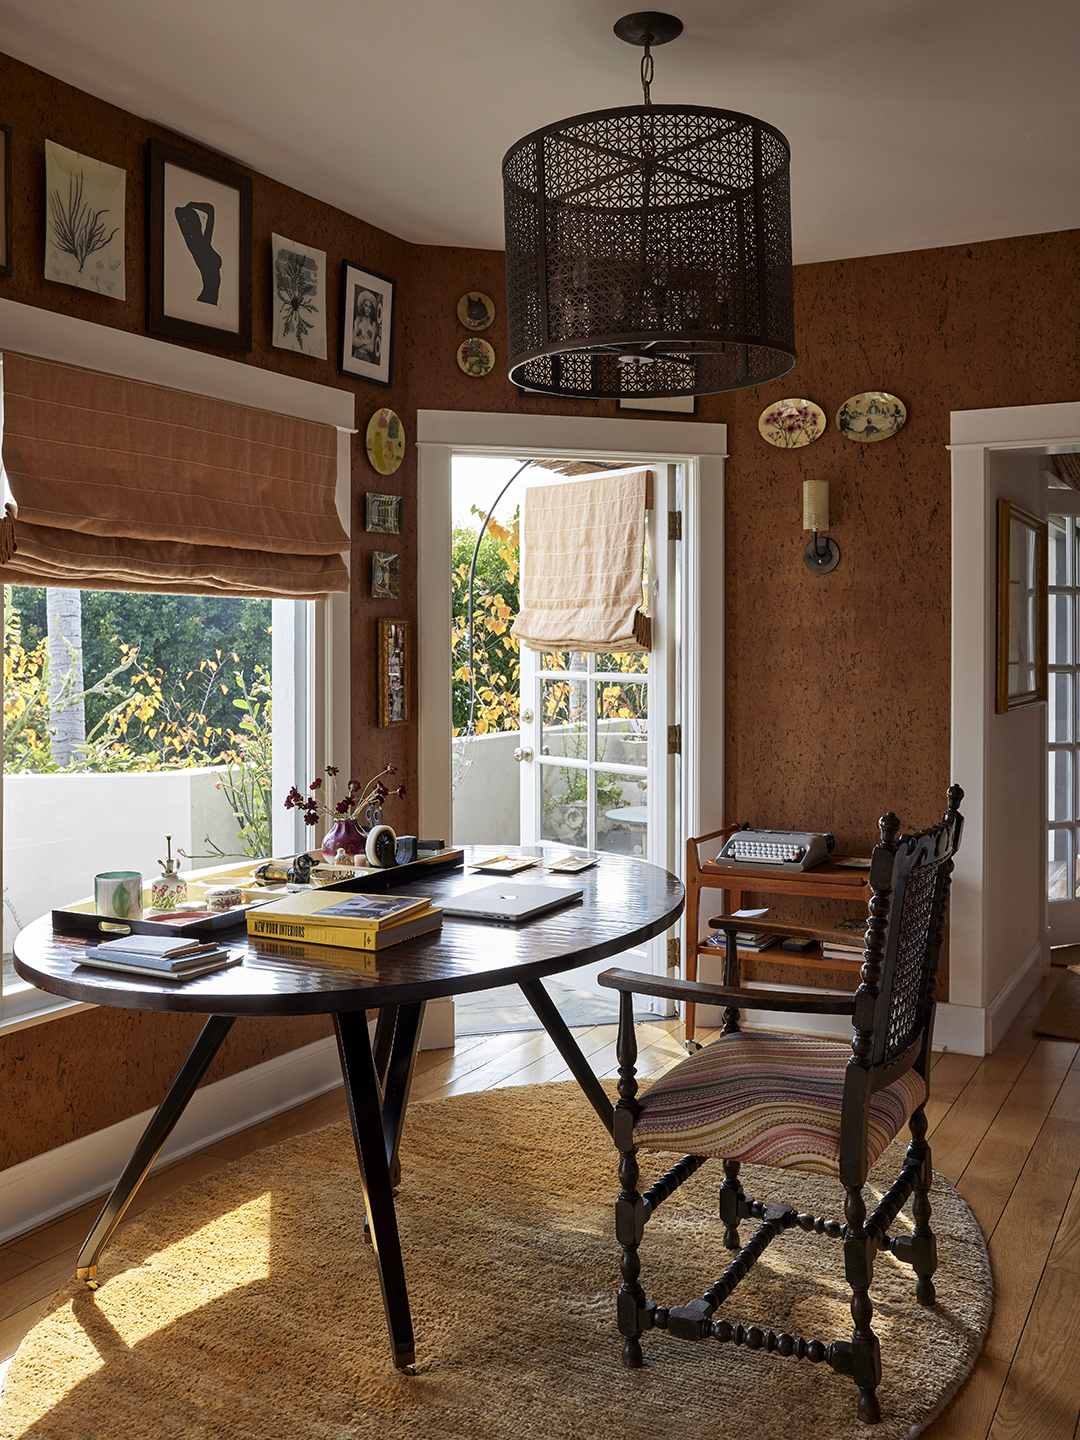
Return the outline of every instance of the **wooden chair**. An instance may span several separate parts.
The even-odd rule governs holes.
[[[735,933],[747,920],[723,915],[712,923],[725,932],[725,967],[721,986],[672,980],[616,969],[602,973],[598,983],[620,991],[619,1080],[613,1139],[621,1154],[615,1235],[623,1250],[617,1315],[626,1366],[642,1365],[641,1334],[656,1327],[689,1341],[708,1338],[826,1364],[858,1386],[858,1415],[869,1423],[879,1420],[880,1351],[869,1293],[875,1254],[884,1249],[914,1268],[918,1303],[934,1305],[937,1257],[929,1194],[932,1174],[925,1113],[936,985],[953,860],[960,838],[962,789],[953,786],[942,822],[917,835],[900,836],[900,822],[892,812],[883,817],[870,869],[870,901],[860,988],[851,997],[740,988]],[[841,1240],[854,1324],[851,1340],[831,1343],[711,1318],[775,1237],[793,1226]],[[740,1253],[701,1297],[670,1309],[646,1299],[641,1283],[638,1250],[646,1223],[665,1200],[710,1157],[721,1157],[720,1211],[726,1248]],[[725,1005],[721,1037],[679,1063],[639,1097],[632,995],[642,994]],[[843,1222],[800,1213],[785,1203],[762,1202],[745,1194],[738,1175],[743,1162],[836,1175],[845,1191]],[[851,1014],[853,1027],[851,1047],[810,1037],[740,1031],[740,1007],[808,1014]],[[863,1191],[868,1171],[907,1121],[911,1137],[900,1174],[868,1217]],[[688,1152],[642,1195],[638,1192],[640,1150]],[[890,1237],[889,1231],[907,1198],[913,1197],[914,1231]],[[761,1223],[748,1243],[741,1247],[739,1225],[750,1218]],[[768,931],[771,924],[755,920],[753,928]]]

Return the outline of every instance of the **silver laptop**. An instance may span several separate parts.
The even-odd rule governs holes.
[[[515,884],[511,877],[499,883],[471,890],[437,901],[446,916],[513,922],[522,922],[578,900],[583,896],[583,890],[533,884]]]

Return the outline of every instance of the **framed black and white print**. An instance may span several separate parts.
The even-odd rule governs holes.
[[[391,280],[347,260],[342,267],[339,374],[386,386],[391,385],[392,369],[395,283]]]
[[[12,273],[11,129],[7,126],[0,124],[0,275],[9,277]]]
[[[205,161],[175,147],[151,139],[149,146],[148,327],[151,332],[243,353],[251,351],[252,243],[252,178],[217,162]]]

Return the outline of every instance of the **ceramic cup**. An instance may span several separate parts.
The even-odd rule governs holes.
[[[140,872],[127,871],[101,872],[95,876],[95,904],[97,913],[123,920],[142,919],[142,876]]]

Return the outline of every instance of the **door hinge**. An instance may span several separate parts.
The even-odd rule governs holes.
[[[678,936],[674,935],[667,938],[667,966],[669,973],[678,971],[680,964],[680,944]]]
[[[681,724],[668,726],[667,753],[670,755],[681,755],[681,745],[682,741]]]
[[[682,540],[682,511],[668,511],[668,540]]]

